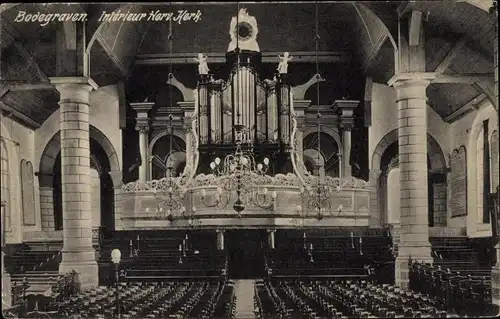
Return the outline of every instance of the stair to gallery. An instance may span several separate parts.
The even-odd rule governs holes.
[[[255,283],[254,280],[235,280],[235,285],[236,307],[235,311],[236,313],[236,318],[247,319],[251,318],[255,318],[254,309],[254,287]]]

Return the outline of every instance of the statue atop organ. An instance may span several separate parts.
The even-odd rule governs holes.
[[[292,60],[293,57],[288,55],[290,54],[287,52],[285,52],[283,56],[278,55],[278,57],[280,60],[277,70],[278,73],[280,74],[284,74],[288,73],[288,61]]]
[[[208,67],[207,60],[207,56],[204,56],[203,53],[199,53],[198,56],[198,58],[194,58],[194,60],[198,62],[198,73],[201,75],[207,75],[209,72],[210,71]]]

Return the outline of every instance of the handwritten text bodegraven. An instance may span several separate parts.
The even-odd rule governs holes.
[[[179,24],[190,21],[197,22],[201,20],[201,11],[191,12],[187,10],[179,10],[176,12],[161,12],[160,10],[152,11],[148,13],[132,12],[129,11],[125,12],[118,10],[115,12],[109,12],[103,11],[100,16],[98,22],[138,22],[142,21],[157,22],[167,22],[171,20]],[[42,26],[46,26],[49,22],[83,22],[88,21],[88,17],[87,13],[42,13],[38,12],[34,13],[28,13],[25,11],[19,11],[14,21],[18,23],[38,23]]]

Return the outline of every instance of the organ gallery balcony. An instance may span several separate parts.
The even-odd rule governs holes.
[[[157,229],[200,226],[210,227],[227,226],[268,226],[272,225],[285,227],[310,226],[368,226],[369,216],[370,191],[366,187],[366,182],[351,177],[342,179],[326,177],[326,184],[329,188],[328,200],[324,199],[322,205],[323,214],[319,219],[316,207],[306,203],[314,199],[315,194],[304,196],[305,191],[298,177],[293,174],[270,176],[265,176],[260,179],[259,191],[250,192],[243,200],[244,210],[240,213],[235,210],[235,204],[238,199],[236,190],[220,193],[221,180],[213,175],[200,174],[194,178],[189,188],[182,197],[182,206],[168,208],[168,189],[165,193],[166,179],[142,182],[138,181],[125,185],[122,190],[122,215],[124,229]]]

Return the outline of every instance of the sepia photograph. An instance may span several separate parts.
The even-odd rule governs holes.
[[[0,122],[2,318],[97,319],[244,319],[467,318],[492,318],[500,316],[500,231],[498,55],[498,0],[422,0],[410,1],[120,2],[0,3]]]

